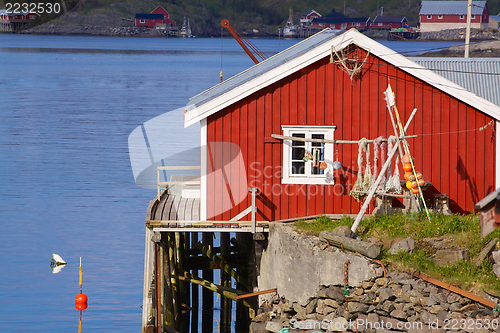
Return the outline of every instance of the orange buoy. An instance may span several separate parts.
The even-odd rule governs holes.
[[[404,177],[404,179],[408,181],[409,179],[410,181],[410,176],[412,176],[411,172],[405,172]]]
[[[419,193],[419,189],[417,188],[413,188],[411,189],[414,194],[415,194]]]
[[[417,172],[416,177],[418,179],[423,179],[423,175],[419,172]]]
[[[423,179],[419,179],[418,182],[419,185],[422,186],[424,185],[425,181]]]
[[[78,294],[75,298],[75,302],[78,303],[87,303],[88,301],[88,299],[86,295],[84,294]]]
[[[413,188],[417,188],[418,187],[418,183],[415,181],[414,180],[411,184],[412,189]]]
[[[412,189],[411,184],[412,182],[411,181],[407,181],[406,183],[406,187],[410,190]]]
[[[415,175],[411,173],[409,177],[410,182],[411,181],[415,181],[416,180],[416,176]]]
[[[403,166],[404,171],[408,172],[412,171],[412,165],[409,163],[405,163]]]
[[[82,311],[87,309],[88,305],[86,302],[84,303],[75,303],[75,306],[76,310]]]
[[[411,161],[411,156],[409,154],[405,154],[404,156],[403,154],[403,160],[402,158],[403,163],[410,163]]]

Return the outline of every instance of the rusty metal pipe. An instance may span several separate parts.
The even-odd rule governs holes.
[[[413,275],[415,277],[436,285],[443,288],[460,295],[468,298],[472,300],[480,303],[493,309],[496,305],[496,303],[478,296],[447,283],[438,280],[424,274],[415,272]]]

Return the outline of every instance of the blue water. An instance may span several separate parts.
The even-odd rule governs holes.
[[[83,266],[83,292],[89,296],[89,307],[83,314],[82,332],[141,332],[145,217],[147,205],[156,194],[154,190],[147,190],[135,185],[128,154],[128,136],[139,125],[170,110],[184,106],[189,98],[218,83],[222,61],[225,79],[254,64],[232,39],[224,39],[221,61],[221,39],[155,39],[16,35],[0,34],[0,224],[0,332],[77,332],[80,312],[74,308],[74,297],[79,293],[78,276],[79,257]],[[382,42],[396,51],[414,52],[457,44],[455,43],[389,42]],[[271,56],[297,41],[256,39],[252,41]],[[61,255],[69,264],[57,274],[52,273],[48,264],[53,252]],[[182,130],[176,125],[166,131]]]

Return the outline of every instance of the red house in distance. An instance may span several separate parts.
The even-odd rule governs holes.
[[[300,20],[302,28],[303,27],[309,27],[311,22],[313,19],[321,17],[321,14],[311,9],[302,15]]]
[[[408,25],[408,21],[406,17],[397,17],[381,16],[377,16],[373,21],[371,25],[370,24],[370,28],[377,29],[387,29],[387,30],[400,28],[409,26]]]
[[[431,199],[433,195],[449,194],[451,211],[464,213],[472,211],[477,198],[482,198],[499,186],[498,166],[500,133],[495,125],[500,118],[500,107],[470,92],[352,29],[342,34],[327,29],[190,99],[184,115],[185,126],[200,123],[201,147],[208,147],[201,153],[200,220],[230,221],[252,204],[247,188],[258,188],[256,203],[258,221],[272,221],[323,214],[357,214],[362,205],[349,195],[358,173],[358,144],[317,144],[286,139],[274,139],[273,134],[302,138],[336,140],[359,140],[364,137],[370,139],[394,134],[383,93],[390,81],[401,117],[405,122],[415,107],[417,112],[406,133],[418,137],[407,139],[417,168],[432,185],[424,194]],[[343,56],[365,63],[352,79],[343,69],[340,63],[330,63],[332,49],[345,51]],[[317,150],[319,162],[325,162],[325,169],[320,169],[304,159],[304,151]],[[235,145],[237,153],[215,149],[221,143]],[[333,169],[332,163],[337,159],[342,163],[341,169]],[[241,220],[250,220],[249,216],[242,216]],[[404,173],[399,162],[401,179]],[[375,165],[372,154],[371,167]],[[381,170],[380,159],[377,170]]]
[[[32,13],[25,11],[20,11],[19,13],[7,12],[7,10],[0,10],[0,31],[17,31],[26,27],[31,22],[41,15],[37,13]]]
[[[443,30],[447,29],[466,28],[467,18],[467,13],[468,1],[422,1],[421,8],[419,13],[420,21],[420,31],[422,32]],[[488,28],[489,22],[489,11],[486,1],[472,1],[471,16],[471,28],[482,29]]]
[[[355,28],[361,31],[368,29],[371,24],[371,19],[366,17],[356,18],[351,18],[337,12],[333,8],[332,12],[324,16],[315,18],[311,21],[310,28],[313,29],[321,29],[328,28],[340,30],[348,30],[352,28]]]
[[[176,25],[175,21],[170,19],[170,14],[160,5],[153,10],[150,14],[140,13],[135,15],[135,26],[142,26],[150,28],[160,27],[170,29],[174,28]]]

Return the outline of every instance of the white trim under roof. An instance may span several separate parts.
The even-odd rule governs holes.
[[[342,49],[350,44],[354,44],[362,48],[370,51],[370,53],[411,75],[448,94],[495,119],[500,121],[500,107],[482,98],[433,72],[362,34],[355,29],[351,29],[345,33],[333,38],[327,42],[255,78],[238,86],[226,93],[214,98],[208,102],[186,111],[185,116],[185,128],[203,119],[280,80],[330,55],[332,44],[338,50]],[[277,54],[265,61],[269,61],[281,54]],[[302,43],[308,42],[305,39]],[[261,63],[254,66],[259,66]]]

